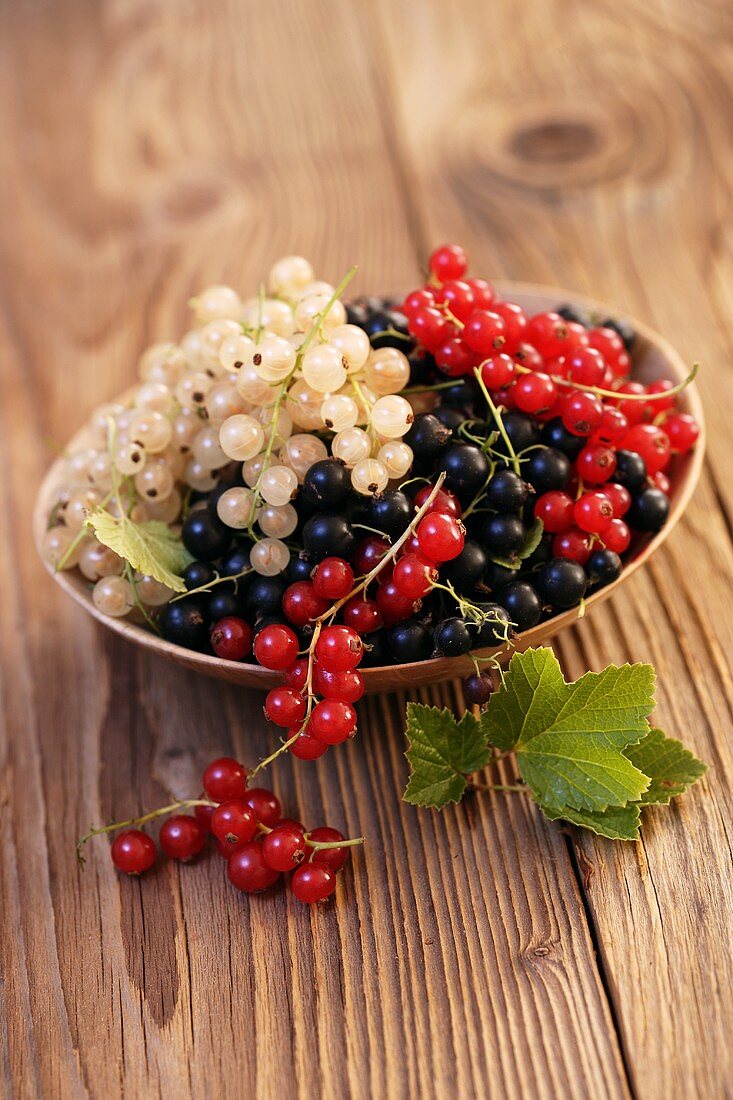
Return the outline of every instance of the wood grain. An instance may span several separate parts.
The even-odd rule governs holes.
[[[531,0],[519,22],[510,5],[462,4],[461,17],[436,3],[388,5],[330,1],[59,0],[0,5],[1,296],[0,521],[6,584],[0,607],[0,861],[0,1079],[8,1096],[423,1097],[723,1096],[730,1090],[731,966],[731,677],[730,443],[730,158],[724,122],[731,109],[730,15],[722,3],[638,5],[562,5]],[[195,790],[202,764],[223,750],[253,761],[271,742],[256,694],[198,677],[133,649],[94,625],[50,584],[31,549],[31,502],[52,453],[95,405],[128,385],[144,344],[180,331],[190,293],[220,278],[248,289],[281,252],[304,251],[332,279],[358,259],[361,289],[401,288],[414,279],[430,241],[460,235],[488,273],[572,285],[639,313],[708,367],[703,376],[712,440],[707,476],[688,518],[653,563],[590,621],[563,635],[558,650],[571,675],[613,659],[652,659],[659,669],[659,723],[689,740],[714,767],[705,783],[671,811],[651,814],[642,846],[615,846],[567,836],[521,800],[478,797],[438,816],[403,805],[402,696],[373,697],[362,708],[360,738],[312,767],[280,767],[272,781],[292,813],[370,836],[362,859],[342,878],[337,905],[310,914],[283,893],[247,901],[228,888],[217,857],[136,882],[116,878],[101,841],[81,874],[73,858],[74,839],[91,822],[118,817]],[[454,686],[421,690],[424,699],[457,703]]]

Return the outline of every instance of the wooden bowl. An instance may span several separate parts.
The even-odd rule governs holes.
[[[235,683],[265,690],[282,681],[280,674],[252,664],[242,664],[195,652],[165,641],[146,629],[129,621],[107,617],[97,610],[92,602],[90,584],[75,571],[57,572],[45,563],[56,583],[91,615],[110,629],[153,653],[168,657],[184,667]],[[673,471],[670,515],[662,530],[642,544],[632,559],[627,561],[619,579],[585,599],[585,616],[607,599],[643,565],[673,531],[694,491],[702,469],[705,441],[703,412],[699,396],[694,384],[682,392],[679,399],[681,409],[694,415],[701,429],[699,441],[691,454],[676,458]],[[436,658],[421,662],[363,669],[366,691],[370,693],[418,686],[466,675],[474,670],[470,657],[466,655],[456,658]],[[638,336],[634,356],[634,377],[646,383],[665,377],[678,384],[690,373],[688,367],[666,340],[644,325],[631,319]],[[499,291],[533,313],[554,308],[568,301],[604,316],[614,316],[613,308],[564,290],[521,283],[498,284]],[[39,550],[63,472],[63,459],[58,459],[50,469],[39,490],[33,517],[34,539]],[[561,630],[578,620],[578,610],[574,607],[517,636],[515,648],[519,650],[544,644]],[[83,445],[85,431],[81,430],[71,441],[70,448]],[[497,652],[502,660],[511,654],[481,649],[482,657]]]

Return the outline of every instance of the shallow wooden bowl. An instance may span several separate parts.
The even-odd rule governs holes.
[[[184,667],[235,683],[266,690],[282,680],[279,674],[251,664],[242,664],[195,652],[167,642],[140,626],[128,621],[106,617],[93,606],[90,585],[77,572],[56,572],[46,563],[56,583],[89,613],[108,628],[152,652],[170,658]],[[699,443],[691,454],[675,460],[669,517],[664,529],[643,544],[616,581],[590,596],[585,602],[586,617],[642,566],[673,531],[694,491],[701,471],[705,445],[703,412],[698,393],[693,384],[680,395],[680,407],[694,415],[701,427]],[[466,675],[474,669],[468,655],[456,658],[437,658],[421,662],[363,669],[367,692],[387,691],[417,686]],[[666,340],[647,327],[631,319],[637,333],[634,376],[645,383],[667,377],[677,383],[687,376],[690,370]],[[564,290],[519,283],[505,283],[498,286],[502,294],[516,301],[533,313],[571,302],[605,316],[614,316],[613,308]],[[39,490],[33,518],[34,539],[39,550],[63,470],[63,460],[59,459],[50,469]],[[544,644],[562,629],[577,621],[578,608],[557,615],[522,634],[516,640],[516,650]],[[83,430],[71,442],[70,446],[83,445]],[[481,655],[489,655],[492,650],[482,650]]]

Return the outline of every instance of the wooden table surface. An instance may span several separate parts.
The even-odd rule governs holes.
[[[722,1097],[731,1095],[732,882],[731,615],[733,264],[733,14],[726,0],[508,3],[362,0],[7,0],[0,8],[0,370],[0,526],[2,534],[0,793],[0,1080],[14,1097],[440,1097]],[[118,818],[195,790],[202,764],[230,751],[251,762],[272,744],[255,694],[200,678],[140,653],[93,623],[46,578],[30,544],[33,494],[54,450],[96,405],[129,385],[142,347],[180,333],[190,293],[214,280],[252,291],[272,260],[286,252],[304,252],[333,282],[355,261],[361,291],[411,287],[430,247],[445,238],[464,242],[482,274],[560,284],[614,302],[665,332],[688,360],[699,359],[711,439],[704,477],[688,515],[658,556],[607,605],[558,639],[557,651],[570,677],[612,661],[651,660],[658,670],[658,722],[712,765],[706,779],[672,808],[648,811],[642,842],[623,845],[566,832],[519,797],[482,796],[437,815],[402,804],[404,697],[368,700],[357,741],[315,765],[278,768],[275,785],[292,813],[370,838],[331,906],[309,912],[282,892],[249,900],[228,887],[215,856],[190,867],[167,866],[143,881],[119,880],[100,841],[82,874],[75,865],[74,840],[90,822]],[[425,700],[457,699],[450,685],[420,693]]]

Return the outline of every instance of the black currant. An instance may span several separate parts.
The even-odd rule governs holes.
[[[645,485],[647,476],[646,465],[642,456],[633,451],[621,449],[616,452],[616,468],[613,480],[627,488],[631,494],[638,493]]]
[[[298,554],[292,554],[290,560],[287,570],[287,576],[289,584],[304,580],[309,580],[313,571],[314,563],[308,560],[305,556]]]
[[[186,587],[189,591],[209,584],[216,578],[216,572],[213,566],[207,561],[192,561],[185,569],[183,573],[183,580]]]
[[[208,599],[208,615],[213,624],[224,618],[232,616],[241,617],[244,609],[243,595],[236,593],[232,584],[221,584],[212,589]]]
[[[517,571],[490,560],[488,564],[487,570],[484,578],[484,582],[490,590],[495,591],[517,579]]]
[[[219,558],[227,552],[232,542],[232,531],[207,509],[203,508],[198,508],[189,514],[182,527],[181,538],[187,550],[197,559],[212,560]]]
[[[516,454],[538,443],[540,439],[540,433],[536,422],[532,416],[515,410],[511,410],[503,415],[503,422],[506,433]],[[509,453],[502,436],[495,443],[495,449],[503,455]]]
[[[342,507],[351,493],[351,479],[349,471],[337,459],[329,458],[317,462],[310,466],[304,477],[302,493],[305,500],[320,510],[334,510]]]
[[[452,617],[443,620],[436,625],[433,635],[435,649],[441,656],[450,657],[457,656],[467,653],[471,648],[474,640],[467,624],[462,618]]]
[[[542,606],[539,596],[531,584],[525,581],[514,581],[506,586],[497,594],[497,598],[506,609],[517,632],[521,632],[535,626],[539,621],[541,614]]]
[[[607,549],[593,551],[587,562],[585,568],[589,581],[594,587],[602,587],[616,580],[622,571],[622,561],[618,554]]]
[[[366,521],[367,525],[381,532],[394,539],[404,533],[414,515],[412,503],[409,497],[403,492],[399,490],[391,490],[371,497],[368,505]]]
[[[460,592],[467,592],[479,585],[483,579],[488,563],[487,555],[479,542],[472,539],[467,539],[461,552],[457,557],[443,566],[442,571],[443,578],[448,581]]]
[[[365,647],[364,657],[362,662],[363,666],[370,667],[379,667],[391,664],[391,657],[388,645],[388,635],[386,630],[379,630],[369,634],[368,639],[368,643]]]
[[[428,659],[433,651],[433,641],[431,633],[426,626],[419,622],[413,620],[398,623],[389,630],[387,638],[387,649],[394,663],[407,663],[420,661]]]
[[[562,558],[556,558],[541,566],[533,576],[533,583],[543,602],[554,609],[561,610],[576,606],[584,595],[587,585],[587,579],[584,569],[579,563]]]
[[[527,480],[535,491],[540,495],[549,491],[563,489],[569,480],[571,464],[566,454],[554,447],[545,447],[529,453],[528,460],[523,470]]]
[[[566,321],[580,324],[587,328],[592,327],[592,321],[590,315],[584,309],[570,305],[565,305],[558,308],[556,312]]]
[[[251,583],[246,594],[246,606],[250,616],[259,619],[265,616],[278,614],[281,610],[282,600],[285,590],[285,585],[276,577],[256,576]]]
[[[409,430],[404,437],[404,442],[408,444],[418,460],[433,462],[448,445],[453,432],[432,413],[421,413],[416,416]]]
[[[489,508],[501,513],[516,513],[522,508],[526,501],[529,493],[529,487],[518,474],[508,469],[501,469],[496,472],[487,486],[486,495],[486,503]]]
[[[491,678],[488,674],[472,674],[464,680],[463,685],[464,698],[468,704],[482,706],[488,702],[493,690],[493,686]]]
[[[438,469],[446,472],[445,487],[453,492],[464,502],[471,499],[486,481],[490,470],[489,460],[484,452],[479,447],[472,444],[454,443],[449,446],[438,462]]]
[[[549,420],[544,426],[541,433],[541,442],[550,447],[561,451],[571,462],[575,460],[580,452],[586,444],[587,440],[568,431],[560,418]]]
[[[457,380],[451,385],[440,391],[441,405],[461,408],[471,407],[476,400],[479,392],[478,386],[472,378],[465,377]]]
[[[368,321],[364,327],[370,337],[370,341],[373,348],[394,347],[406,352],[414,346],[414,340],[409,336],[406,317],[399,309],[390,309],[378,316],[379,324]],[[394,330],[393,332],[385,332],[389,329]]]
[[[441,406],[435,409],[433,415],[443,424],[454,433],[464,423],[466,418],[464,413],[460,410],[446,405],[447,406]]]
[[[511,635],[510,616],[506,609],[497,603],[486,603],[479,606],[485,618],[483,622],[477,627],[477,646],[494,648],[501,645]]]
[[[486,547],[490,552],[503,556],[518,552],[522,547],[526,538],[526,531],[521,519],[517,516],[497,514],[490,516],[485,520],[483,530],[483,540]]]
[[[632,503],[625,517],[626,522],[635,530],[646,532],[655,532],[661,529],[667,519],[669,512],[669,498],[661,490],[653,488],[647,488],[632,499]]]
[[[218,571],[221,576],[234,576],[243,572],[250,567],[250,545],[239,545],[236,546],[222,558]]]
[[[328,556],[334,556],[348,559],[352,554],[356,541],[351,525],[344,516],[323,512],[313,516],[304,524],[302,537],[304,549],[308,557],[316,564]]]
[[[163,608],[159,620],[159,625],[164,638],[168,641],[195,650],[204,650],[208,648],[208,628],[201,601],[193,596],[170,602]]]

